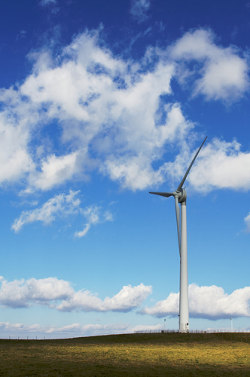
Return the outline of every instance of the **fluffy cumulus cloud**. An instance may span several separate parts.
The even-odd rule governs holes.
[[[1,166],[0,171],[0,183],[5,182],[14,182],[21,179],[29,172],[33,171],[34,167],[35,167],[31,156],[28,151],[28,146],[31,139],[31,130],[29,126],[29,116],[33,117],[33,122],[37,122],[39,118],[35,111],[29,111],[27,105],[21,101],[17,93],[13,90],[0,90],[0,106],[2,101],[6,108],[0,112],[0,162]]]
[[[65,156],[49,156],[41,162],[41,169],[36,174],[32,173],[29,179],[30,185],[44,190],[60,184],[93,166],[100,166],[99,171],[114,180],[120,181],[123,186],[134,189],[143,188],[148,185],[150,180],[156,182],[161,182],[162,178],[159,172],[155,172],[151,164],[153,159],[160,158],[164,144],[168,141],[172,142],[184,134],[193,125],[186,121],[178,104],[172,103],[167,105],[161,104],[160,96],[164,94],[171,94],[170,81],[173,74],[173,64],[157,64],[153,70],[140,72],[136,64],[115,58],[109,50],[99,48],[96,35],[83,34],[63,51],[61,64],[55,67],[50,63],[38,63],[39,68],[31,75],[27,79],[20,88],[20,92],[34,104],[39,107],[47,106],[47,117],[53,118],[60,122],[62,132],[60,140],[74,147],[74,152]],[[103,162],[98,164],[100,157]]]
[[[120,312],[125,313],[135,309],[142,314],[146,314],[157,317],[174,316],[178,315],[179,297],[179,293],[172,293],[164,300],[158,302],[152,307],[147,307],[139,309],[148,296],[152,293],[152,287],[141,284],[134,286],[130,285],[124,286],[118,293],[111,297],[101,298],[87,290],[75,291],[69,282],[64,280],[53,277],[38,279],[33,278],[26,280],[22,279],[20,280],[8,281],[1,276],[0,283],[0,305],[13,308],[24,308],[33,305],[45,305],[56,310],[66,312],[78,311],[87,312]],[[199,286],[195,284],[189,285],[189,308],[191,317],[204,318],[215,320],[232,317],[250,317],[250,287],[241,288],[234,291],[230,294],[225,293],[222,287],[214,286]]]
[[[235,317],[250,317],[250,287],[235,290],[230,295],[224,292],[223,288],[216,286],[199,286],[195,284],[191,284],[189,287],[189,309],[191,317],[204,318],[215,320],[224,318]],[[179,293],[171,293],[166,299],[158,302],[152,307],[148,307],[142,310],[142,313],[152,315],[158,317],[163,317],[169,315],[178,315],[179,299]]]
[[[191,77],[195,85],[193,93],[205,95],[207,99],[224,99],[242,95],[248,86],[246,62],[239,51],[232,47],[222,47],[215,44],[213,34],[205,30],[196,30],[186,34],[169,48],[161,49],[153,49],[139,62],[117,56],[101,42],[98,32],[85,32],[74,38],[71,44],[65,47],[54,57],[53,52],[46,49],[29,55],[33,62],[33,70],[21,83],[12,88],[0,90],[0,132],[2,136],[0,140],[0,183],[18,181],[25,184],[27,193],[36,190],[49,190],[72,180],[87,179],[93,170],[119,183],[122,187],[134,190],[144,189],[153,184],[158,185],[168,178],[168,165],[163,163],[163,157],[176,146],[181,148],[177,160],[186,156],[184,139],[193,138],[196,126],[184,116],[180,103],[175,101],[171,85],[173,78],[182,78],[183,83]],[[221,147],[228,161],[232,159],[236,168],[239,161],[246,165],[250,154],[241,152],[232,141],[232,147]],[[132,3],[144,11],[149,8],[150,2],[141,0]],[[214,180],[215,174],[219,175],[214,166],[214,173],[206,183],[212,187],[219,187]],[[238,186],[245,187],[247,178],[243,177]],[[194,60],[199,65],[196,71],[191,70]],[[210,148],[219,148],[213,143]],[[228,187],[235,188],[233,184]]]
[[[139,307],[151,292],[153,288],[141,284],[137,286],[124,286],[117,294],[112,297],[107,297],[103,300],[97,296],[86,290],[74,291],[69,282],[55,278],[49,278],[39,279],[17,280],[9,282],[2,277],[0,281],[0,305],[14,308],[23,307],[27,307],[34,304],[45,305],[56,309],[60,311],[90,311],[103,312],[112,311],[127,312]]]
[[[250,173],[249,169],[250,159],[250,152],[242,152],[240,144],[235,141],[229,142],[222,141],[215,139],[205,147],[200,156],[200,161],[198,160],[196,166],[190,175],[190,182],[197,190],[208,191],[217,188],[244,189],[247,190],[250,188]]]
[[[77,152],[73,152],[69,154],[62,156],[55,156],[55,154],[49,155],[45,159],[41,161],[41,171],[37,171],[30,177],[30,181],[31,187],[36,188],[43,190],[47,190],[51,188],[69,180],[73,177],[77,170]]]
[[[141,304],[147,297],[152,291],[152,286],[146,286],[141,283],[140,285],[134,287],[130,285],[123,287],[115,296],[111,297],[107,297],[103,300],[92,294],[88,291],[81,291],[77,292],[68,300],[64,300],[58,307],[59,310],[66,311],[80,310],[85,311],[112,311],[127,312],[141,305]]]
[[[187,33],[173,45],[171,52],[174,59],[187,61],[185,62],[194,61],[202,63],[199,70],[201,75],[198,79],[194,79],[195,85],[195,94],[201,93],[209,99],[219,99],[230,100],[244,93],[249,84],[248,79],[248,68],[246,60],[243,57],[239,56],[239,51],[234,47],[229,47],[225,48],[218,46],[214,43],[214,36],[211,31],[201,29]]]
[[[51,277],[50,278],[38,279],[33,278],[26,280],[16,280],[9,282],[3,278],[1,278],[0,297],[0,304],[5,306],[14,308],[21,307],[27,307],[32,304],[49,304],[55,301],[64,299],[71,296],[74,292],[69,283],[69,282],[55,278]]]
[[[150,4],[151,0],[132,0],[131,5],[130,12],[131,14],[139,23],[145,21],[145,20],[147,17],[147,13],[150,7]]]
[[[241,151],[241,146],[237,141],[227,142],[217,139],[213,139],[210,143],[206,142],[199,155],[199,157],[191,171],[188,182],[197,191],[207,192],[216,189],[224,189],[226,188],[236,190],[250,190],[250,152],[245,152]],[[194,152],[187,147],[183,154],[178,155],[175,161],[164,165],[164,170],[168,175],[169,177],[181,179],[187,167],[187,161],[191,161]]]

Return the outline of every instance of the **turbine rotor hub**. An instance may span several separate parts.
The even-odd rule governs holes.
[[[179,197],[178,198],[178,201],[179,203],[186,202],[187,197],[186,190],[182,188],[181,188],[175,192],[175,196]]]

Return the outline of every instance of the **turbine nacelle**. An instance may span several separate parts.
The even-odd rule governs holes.
[[[187,196],[186,190],[183,188],[180,189],[175,191],[174,196],[175,197],[179,198],[178,199],[178,201],[179,203],[186,202]]]

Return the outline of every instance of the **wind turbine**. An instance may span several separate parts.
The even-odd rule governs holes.
[[[179,306],[179,332],[185,333],[189,332],[189,319],[188,296],[188,283],[187,260],[187,231],[186,208],[186,202],[187,196],[186,191],[183,187],[185,181],[201,149],[207,138],[206,136],[196,153],[188,168],[179,185],[175,191],[171,193],[167,192],[150,192],[150,194],[159,195],[167,198],[173,196],[175,200],[175,206],[177,226],[178,241],[180,258],[180,283]],[[180,219],[180,213],[179,202],[181,205],[181,222]]]

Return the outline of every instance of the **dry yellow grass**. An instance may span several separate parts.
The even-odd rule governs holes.
[[[250,376],[250,334],[192,334],[188,335],[176,334],[133,334],[129,335],[72,339],[68,340],[42,341],[0,341],[0,376],[9,377],[46,376],[50,377],[67,376],[134,376],[213,376]]]

